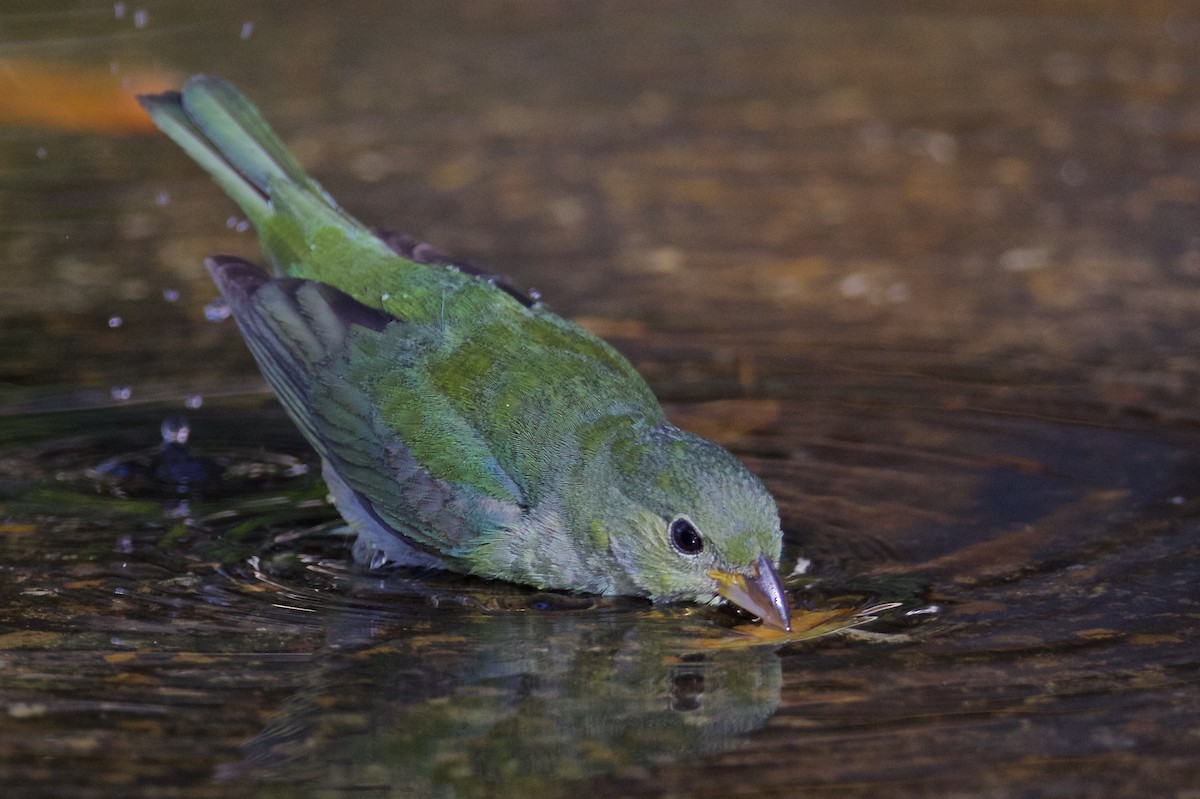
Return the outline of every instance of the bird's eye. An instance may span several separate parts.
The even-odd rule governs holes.
[[[703,538],[692,523],[686,517],[678,517],[671,522],[669,529],[672,544],[676,550],[684,554],[693,555],[700,553],[704,546]]]

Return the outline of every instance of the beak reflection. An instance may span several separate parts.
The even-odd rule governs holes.
[[[748,574],[735,572],[709,571],[708,575],[718,582],[717,594],[741,608],[760,618],[764,625],[791,632],[789,605],[779,575],[765,553],[761,553]]]

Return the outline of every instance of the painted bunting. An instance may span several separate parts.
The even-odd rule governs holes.
[[[643,596],[658,602],[717,602],[721,596],[775,627],[789,629],[790,609],[776,570],[783,540],[775,503],[760,481],[722,447],[671,425],[647,384],[614,348],[507,283],[406,239],[377,234],[350,216],[304,171],[248,100],[230,82],[199,74],[178,91],[139,98],[157,125],[208,172],[255,226],[273,274],[235,257],[216,256],[205,261],[262,372],[288,413],[319,455],[332,500],[357,536],[355,555],[374,566],[390,563],[441,568],[540,587],[598,594]]]

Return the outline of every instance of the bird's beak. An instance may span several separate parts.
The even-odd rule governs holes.
[[[765,553],[761,553],[748,574],[712,570],[707,574],[718,583],[717,594],[743,609],[759,617],[764,625],[791,632],[789,604],[777,572]]]

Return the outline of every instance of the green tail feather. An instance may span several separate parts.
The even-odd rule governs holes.
[[[182,93],[177,92],[168,92],[157,95],[143,95],[138,98],[157,126],[188,153],[194,160],[202,166],[242,209],[257,227],[273,213],[268,204],[265,186],[259,187],[249,181],[224,156],[219,149],[206,135],[185,110]]]
[[[138,98],[156,124],[206,170],[242,210],[260,233],[263,248],[279,272],[307,277],[316,277],[306,262],[321,231],[333,228],[355,245],[378,255],[387,248],[361,224],[343,212],[315,180],[308,176],[251,103],[231,84],[215,76],[199,75],[187,81],[182,90]]]
[[[181,99],[184,112],[211,144],[240,175],[265,195],[273,181],[290,182],[321,196],[332,208],[336,205],[287,150],[257,110],[241,92],[225,80],[214,76],[198,75],[187,81],[182,91]]]

